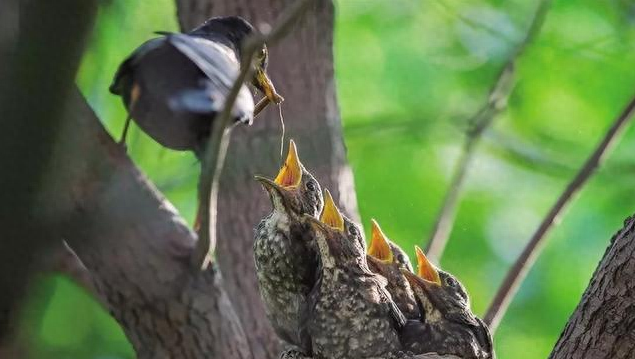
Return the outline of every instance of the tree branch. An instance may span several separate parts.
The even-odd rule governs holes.
[[[635,319],[635,300],[633,294],[635,290],[635,238],[635,215],[625,221],[624,228],[614,235],[581,300],[562,333],[549,358],[554,359],[624,359],[631,358],[635,352],[635,342],[633,338],[633,334]]]
[[[317,0],[312,2],[309,12],[276,46],[270,47],[268,73],[285,100],[282,105],[286,119],[286,133],[295,140],[303,163],[320,182],[323,188],[329,188],[342,207],[353,217],[357,214],[352,172],[347,164],[334,82],[333,48],[334,7],[331,0]],[[226,289],[240,318],[255,357],[264,359],[279,358],[281,344],[268,319],[260,296],[253,257],[253,228],[271,209],[269,198],[253,178],[254,174],[271,175],[276,173],[281,163],[280,152],[280,124],[277,111],[264,110],[251,127],[237,125],[233,129],[226,162],[221,175],[218,208],[218,237],[214,260],[222,272]],[[293,0],[177,0],[180,25],[185,29],[193,27],[211,16],[241,15],[257,26],[279,22],[279,15],[299,1]]]
[[[211,257],[215,248],[217,232],[217,213],[219,182],[227,151],[231,127],[231,111],[244,81],[252,75],[254,55],[266,42],[271,46],[285,35],[291,24],[303,14],[313,0],[299,0],[288,7],[281,15],[272,30],[267,34],[255,33],[245,40],[241,64],[241,70],[232,87],[226,99],[223,110],[215,119],[206,151],[202,161],[202,169],[199,181],[199,204],[201,212],[201,223],[198,233],[199,242],[192,258],[192,265],[196,269],[206,266],[205,259]],[[264,106],[257,107],[259,113]]]
[[[508,273],[490,305],[484,318],[485,323],[489,326],[492,333],[496,330],[514,295],[541,251],[546,236],[561,216],[566,207],[571,203],[575,195],[586,183],[600,165],[629,122],[635,110],[635,97],[633,97],[623,111],[610,127],[602,140],[569,184],[545,217],[521,254]]]
[[[61,175],[50,184],[56,196],[50,198],[57,207],[67,210],[61,233],[91,273],[98,292],[113,316],[119,322],[140,358],[206,358],[253,359],[244,331],[223,288],[220,274],[215,267],[192,274],[189,264],[196,238],[170,203],[162,197],[105,131],[81,95],[75,93],[66,110],[67,125],[60,130],[60,140],[53,152],[56,168]]]
[[[528,45],[537,36],[543,23],[550,6],[551,0],[541,0],[524,40],[519,44],[511,57],[501,71],[489,94],[487,101],[472,118],[468,121],[470,128],[467,132],[462,152],[456,164],[448,190],[445,196],[440,210],[435,221],[431,235],[427,242],[426,253],[431,261],[438,263],[447,244],[454,222],[457,208],[467,173],[472,161],[476,147],[485,131],[493,121],[507,106],[507,101],[515,86],[515,64]]]
[[[53,272],[65,275],[75,282],[75,284],[82,288],[96,299],[100,301],[104,308],[108,308],[107,304],[100,295],[95,285],[94,281],[90,272],[72,249],[68,245],[65,241],[61,241],[59,247],[54,254],[52,260],[53,262],[46,268]]]

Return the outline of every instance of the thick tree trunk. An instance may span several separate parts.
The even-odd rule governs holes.
[[[64,126],[58,129],[60,139],[52,153],[56,176],[47,181],[49,210],[64,214],[62,226],[55,226],[49,235],[59,238],[58,228],[88,269],[97,291],[103,302],[122,326],[140,358],[276,358],[279,352],[279,344],[265,316],[255,280],[252,251],[253,227],[269,209],[267,198],[252,179],[253,174],[274,175],[281,161],[279,157],[280,132],[275,109],[268,109],[251,128],[235,129],[221,188],[217,265],[204,272],[193,272],[188,264],[196,238],[173,208],[142,175],[107,134],[83,99],[76,93],[68,106]],[[271,74],[279,90],[287,99],[283,105],[287,127],[287,136],[296,139],[304,163],[327,188],[346,197],[340,201],[350,214],[357,215],[350,170],[346,166],[333,80],[332,49],[333,7],[331,1],[319,0],[302,23],[279,45],[271,49]],[[580,303],[552,353],[551,358],[630,358],[634,357],[635,289],[635,217],[614,238]],[[211,15],[241,14],[256,24],[271,23],[292,0],[223,0],[212,7],[210,0],[179,0],[179,16],[184,29],[193,27]],[[223,284],[218,269],[222,269],[225,279]]]
[[[333,41],[334,9],[331,1],[319,0],[280,43],[270,48],[269,72],[278,90],[286,98],[282,106],[285,121],[286,137],[295,139],[303,162],[325,188],[329,188],[349,214],[357,216],[351,170],[347,166],[335,93],[333,65]],[[256,174],[274,176],[282,161],[280,156],[281,132],[277,109],[270,105],[250,128],[240,127],[234,130],[221,184],[219,207],[219,230],[216,257],[224,278],[227,291],[241,319],[256,358],[274,358],[279,352],[278,340],[265,316],[256,281],[252,249],[255,224],[271,210],[268,198],[253,177]],[[256,25],[272,24],[278,16],[293,0],[178,0],[180,22],[184,30],[192,28],[211,16],[240,15]]]
[[[635,279],[635,221],[635,215],[625,221],[624,228],[614,236],[579,303],[550,356],[551,359],[630,359],[635,357]]]

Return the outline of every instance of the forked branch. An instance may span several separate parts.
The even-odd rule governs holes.
[[[466,176],[474,155],[476,146],[482,137],[484,132],[498,115],[507,107],[507,101],[514,88],[515,82],[515,64],[528,45],[538,34],[544,21],[550,5],[550,0],[542,0],[538,7],[531,24],[524,39],[518,46],[499,74],[489,93],[488,100],[468,122],[469,126],[461,154],[454,170],[450,184],[437,217],[431,234],[427,243],[426,252],[429,259],[434,262],[439,262],[451,233]]]
[[[557,200],[535,232],[527,245],[508,273],[490,305],[484,318],[485,323],[489,326],[492,333],[496,330],[513,297],[540,253],[547,235],[562,215],[567,206],[571,204],[575,194],[584,186],[600,165],[631,119],[635,110],[635,97],[633,97],[608,130],[602,140]]]

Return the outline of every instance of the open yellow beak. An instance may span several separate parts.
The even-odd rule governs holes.
[[[438,271],[434,265],[428,260],[423,251],[419,246],[415,246],[416,255],[418,264],[418,270],[417,272],[418,276],[430,282],[436,283],[437,285],[441,285],[441,282]]]
[[[272,82],[266,73],[263,69],[260,68],[256,70],[256,80],[260,86],[263,91],[265,95],[269,100],[269,101],[279,105],[285,99],[277,93],[274,86]]]
[[[274,180],[275,183],[282,187],[287,188],[296,188],[300,185],[302,178],[302,166],[299,160],[296,147],[294,141],[290,139],[290,143],[287,157],[283,165],[278,174]]]
[[[371,241],[370,246],[368,252],[369,255],[382,261],[386,263],[393,263],[394,257],[391,249],[387,239],[377,222],[373,219],[371,219],[372,226],[371,235]]]
[[[322,212],[320,217],[320,221],[325,224],[332,228],[336,229],[343,233],[344,229],[344,220],[339,210],[335,204],[331,195],[327,188],[325,189],[324,200],[325,204]]]

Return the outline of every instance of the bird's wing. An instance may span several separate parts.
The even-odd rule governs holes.
[[[204,38],[182,34],[174,34],[167,35],[167,41],[188,58],[211,80],[218,86],[222,86],[229,90],[232,86],[239,72],[239,64],[233,52],[229,48]]]
[[[398,307],[392,298],[392,297],[386,288],[387,281],[384,277],[377,275],[373,275],[372,277],[376,284],[381,300],[387,307],[389,313],[397,329],[400,329],[405,326],[407,320],[405,316]]]
[[[140,59],[148,53],[164,45],[166,40],[163,36],[159,38],[154,38],[147,41],[134,50],[132,54],[122,62],[116,72],[112,83],[109,88],[110,92],[117,95],[122,95],[124,83],[124,78],[128,76]]]
[[[178,111],[179,102],[184,109],[199,112],[203,109],[210,109],[206,112],[219,111],[224,105],[225,98],[230,91],[239,73],[239,64],[233,52],[224,46],[203,38],[182,34],[171,34],[167,36],[167,41],[197,66],[205,76],[207,81],[202,92],[206,96],[194,96],[190,93],[180,94],[181,98],[188,101],[178,101],[180,95],[176,96],[175,106]],[[253,117],[254,105],[253,98],[247,86],[242,85],[232,111],[233,117],[250,119]]]
[[[460,308],[460,310],[454,311],[449,312],[444,315],[449,321],[460,324],[467,325],[473,327],[477,327],[481,324],[477,321],[478,318],[473,314],[469,308]]]
[[[488,327],[479,317],[475,317],[479,325],[475,329],[474,333],[481,347],[486,352],[491,354],[490,359],[494,359],[496,358],[493,345],[493,339]]]
[[[405,325],[407,320],[405,316],[398,307],[395,302],[391,298],[389,293],[384,289],[382,294],[386,295],[387,302],[392,319],[393,318],[395,325],[397,329],[401,329]]]

